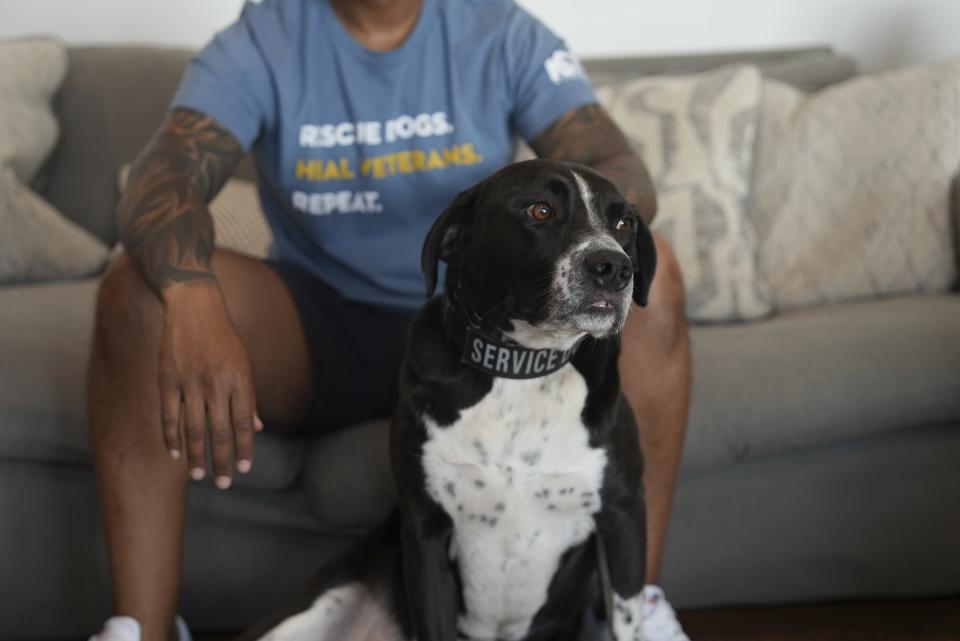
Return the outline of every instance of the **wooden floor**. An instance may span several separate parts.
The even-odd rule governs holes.
[[[731,609],[681,612],[679,617],[692,641],[960,641],[960,598],[950,600],[903,602],[878,602],[792,607]]]

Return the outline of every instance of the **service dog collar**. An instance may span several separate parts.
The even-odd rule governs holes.
[[[449,296],[443,296],[443,329],[449,341],[461,348],[461,362],[492,376],[516,379],[530,379],[549,375],[561,369],[572,359],[583,339],[579,340],[567,350],[539,349],[526,348],[504,336],[496,330],[490,331],[484,329],[475,314],[469,314],[451,301]]]

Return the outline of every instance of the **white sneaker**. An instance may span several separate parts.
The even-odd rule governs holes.
[[[688,637],[683,631],[681,626],[672,607],[666,599],[661,588],[653,585],[646,585],[643,591],[643,618],[644,641],[690,641]]]
[[[91,636],[89,641],[139,641],[141,637],[141,629],[137,620],[128,616],[116,616],[110,618],[105,622],[101,631]]]
[[[175,624],[177,632],[178,637],[178,641],[193,641],[192,636],[184,620],[178,615],[175,620]]]
[[[140,641],[141,635],[141,627],[137,620],[128,616],[114,616],[105,622],[101,631],[91,636],[89,641]],[[193,641],[192,636],[182,618],[177,616],[175,622],[178,637],[178,641]]]

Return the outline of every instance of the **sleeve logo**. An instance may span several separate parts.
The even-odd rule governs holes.
[[[558,85],[568,81],[585,78],[585,74],[580,62],[573,54],[566,50],[560,49],[556,49],[544,63],[545,69],[550,80],[553,84]]]

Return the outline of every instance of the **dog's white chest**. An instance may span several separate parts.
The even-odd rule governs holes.
[[[600,491],[606,460],[605,451],[589,447],[588,433],[580,418],[588,391],[584,379],[571,365],[551,375],[533,380],[495,379],[492,390],[476,405],[461,412],[460,421],[448,427],[439,427],[425,416],[428,435],[422,454],[428,492],[452,518],[455,528],[450,552],[460,568],[465,609],[459,620],[460,633],[472,639],[520,639],[525,635],[534,616],[546,600],[548,587],[564,552],[585,540],[594,529],[593,516],[601,508]]]

